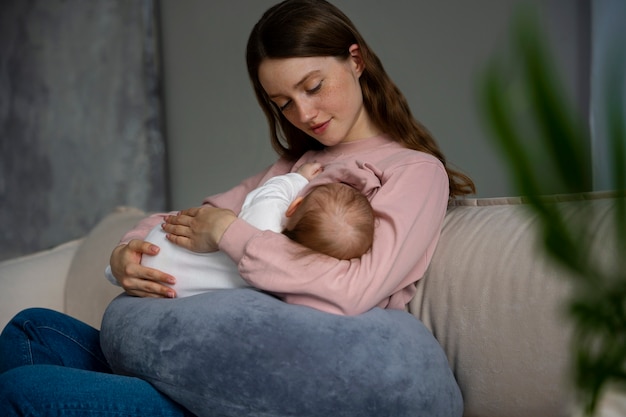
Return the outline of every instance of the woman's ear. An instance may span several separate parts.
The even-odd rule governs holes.
[[[304,198],[305,197],[301,196],[293,200],[287,209],[286,213],[285,211],[285,216],[287,217],[291,217],[295,212],[302,202]]]
[[[361,54],[360,48],[358,44],[354,44],[349,47],[349,52],[357,75],[360,76],[364,70],[364,63]]]

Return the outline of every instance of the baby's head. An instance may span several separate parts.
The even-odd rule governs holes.
[[[372,244],[373,240],[375,221],[373,210],[367,198],[360,192],[347,184],[339,183],[322,184],[314,188],[303,198],[299,198],[292,204],[287,212],[287,219],[283,233],[291,239],[312,250],[340,259],[347,259],[358,258],[368,251]]]

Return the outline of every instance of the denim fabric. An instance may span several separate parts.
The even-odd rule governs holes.
[[[0,373],[22,365],[47,364],[64,366],[93,371],[111,373],[111,370],[100,348],[99,331],[78,320],[58,312],[45,309],[34,308],[23,311],[17,315],[7,324],[0,337]]]
[[[28,309],[17,315],[6,327],[0,336],[0,410],[2,416],[68,416],[100,417],[161,416],[166,417],[193,415],[157,391],[145,380],[112,374],[100,348],[98,331],[85,324],[66,315],[47,309]]]
[[[463,407],[461,394],[442,349],[429,331],[413,316],[406,312],[376,309],[355,317],[333,315],[305,307],[286,304],[264,293],[250,289],[236,289],[212,292],[179,299],[144,299],[122,295],[109,304],[102,323],[101,342],[104,352],[114,371],[143,378],[199,416],[264,417],[368,417],[392,416],[397,417],[457,417],[462,415]]]

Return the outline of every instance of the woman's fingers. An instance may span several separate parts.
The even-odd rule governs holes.
[[[192,250],[193,252],[194,247],[193,242],[190,238],[184,235],[179,234],[175,232],[167,232],[170,233],[166,237],[169,241],[175,244],[188,250]],[[190,235],[192,230],[189,229]]]
[[[176,294],[174,290],[165,284],[174,281],[173,277],[154,269],[142,267],[134,275],[124,278],[121,283],[122,286],[128,294],[145,297],[145,296],[156,297],[174,298]]]
[[[200,209],[202,207],[192,207],[187,209],[179,211],[179,215],[189,216],[190,217],[195,217]]]
[[[210,206],[204,206],[187,209],[182,211],[177,215],[173,215],[167,216],[162,226],[167,235],[167,239],[173,243],[186,249],[196,252],[212,252],[218,250],[218,243],[227,227],[236,219],[236,215],[230,210],[217,208]]]
[[[175,278],[167,273],[141,265],[141,260],[142,256],[153,256],[158,254],[159,250],[158,246],[146,241],[136,240],[131,240],[128,244],[117,247],[113,252],[111,259],[111,265],[112,271],[118,282],[128,294],[143,297],[165,297],[172,298],[176,296],[175,291],[166,284],[170,285],[175,283]]]
[[[189,237],[193,234],[193,229],[188,226],[177,224],[179,225],[166,222],[162,224],[163,230],[169,234],[180,236]]]
[[[189,238],[193,235],[194,231],[193,230],[192,223],[195,217],[183,213],[189,211],[187,210],[180,213],[182,214],[167,216],[165,219],[165,221],[162,225],[163,230],[169,234],[172,235]]]
[[[192,208],[180,211],[177,215],[170,215],[165,217],[165,224],[188,226],[187,227],[191,226],[194,219],[197,215],[199,211],[199,207]]]
[[[144,287],[131,290],[128,290],[127,293],[134,296],[156,298],[176,298],[176,292],[170,288],[159,286],[158,288]]]

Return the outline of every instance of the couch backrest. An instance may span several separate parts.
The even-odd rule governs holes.
[[[571,288],[570,273],[546,255],[539,235],[537,218],[519,198],[498,198],[459,201],[449,208],[440,241],[427,274],[418,284],[418,293],[410,304],[410,311],[424,322],[443,346],[463,393],[467,416],[552,417],[568,415],[571,410],[570,345],[571,323],[564,315],[565,303]],[[603,194],[592,194],[573,198],[553,197],[571,221],[580,221],[587,207],[593,206],[593,217],[584,220],[595,222],[592,246],[599,248],[609,244],[605,238],[611,233],[612,215],[615,201]]]
[[[109,283],[104,276],[105,269],[109,263],[111,252],[118,243],[121,237],[138,222],[145,217],[146,213],[136,208],[120,207],[100,221],[96,227],[87,235],[76,252],[69,269],[65,290],[65,301],[64,312],[85,322],[96,328],[100,328],[103,313],[112,299],[123,291],[121,287],[117,287]]]

